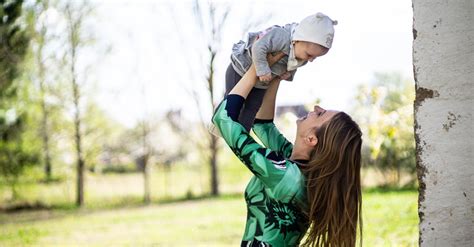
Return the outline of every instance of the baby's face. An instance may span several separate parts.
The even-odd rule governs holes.
[[[295,41],[294,47],[295,51],[295,55],[296,59],[304,62],[307,61],[311,62],[316,58],[325,55],[329,50],[329,49],[318,44],[313,43],[304,41]]]

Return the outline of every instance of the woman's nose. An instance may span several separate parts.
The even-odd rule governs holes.
[[[321,111],[322,109],[320,106],[316,105],[314,107],[314,111],[317,112]]]

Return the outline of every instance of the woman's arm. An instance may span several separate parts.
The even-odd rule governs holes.
[[[248,94],[257,80],[254,68],[250,68],[248,71],[231,91],[225,99],[220,103],[215,112],[212,120],[220,132],[222,137],[233,152],[249,169],[258,178],[270,188],[274,188],[283,178],[287,170],[287,166],[293,164],[277,153],[269,149],[263,147],[252,138],[249,133],[237,120],[242,106]],[[269,59],[278,59],[278,57],[273,57]]]
[[[278,80],[271,83],[264,96],[262,105],[257,114],[254,124],[252,128],[257,137],[259,138],[266,147],[276,152],[281,156],[286,158],[290,157],[292,152],[293,144],[286,139],[278,130],[273,122],[274,117],[275,113],[275,104],[277,92],[279,87],[280,81]]]
[[[257,82],[257,79],[256,72],[254,64],[252,64],[248,71],[245,73],[241,79],[234,87],[229,93],[228,95],[239,95],[246,99],[248,95]]]
[[[263,102],[259,110],[256,115],[256,119],[265,120],[273,120],[274,118],[275,108],[275,104],[277,92],[280,84],[281,79],[274,79],[270,84],[264,95]]]

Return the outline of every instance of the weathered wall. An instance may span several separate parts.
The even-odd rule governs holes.
[[[413,61],[416,86],[415,115],[415,136],[417,147],[417,164],[420,187],[419,194],[420,246],[474,246],[474,124],[473,120],[474,104],[474,10],[473,12],[474,0],[435,0],[429,1],[413,0],[414,19],[413,28],[414,41],[413,46]]]

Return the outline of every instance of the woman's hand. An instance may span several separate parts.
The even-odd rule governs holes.
[[[259,80],[264,82],[268,82],[272,80],[272,76],[271,73],[269,73],[265,75],[259,77]]]
[[[278,77],[282,80],[288,80],[291,76],[291,72],[287,71],[285,72],[281,75]]]
[[[275,78],[271,81],[269,86],[266,90],[261,107],[260,108],[256,115],[256,119],[262,119],[269,120],[274,118],[276,96],[278,91],[279,85],[281,80],[286,80],[292,75],[288,71],[280,76]],[[270,53],[267,57],[268,63],[273,64],[275,63],[285,55],[281,52],[273,56]]]
[[[271,66],[275,64],[277,62],[286,55],[282,52],[279,52],[274,55],[273,56],[270,52],[267,56],[267,60],[270,67]]]

